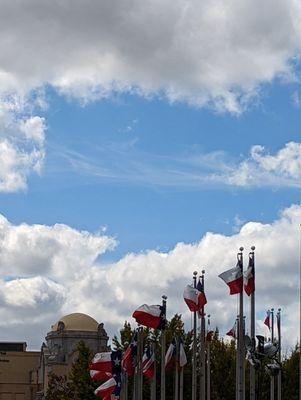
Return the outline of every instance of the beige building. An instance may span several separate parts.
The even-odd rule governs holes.
[[[46,393],[50,374],[54,373],[58,375],[67,375],[76,356],[76,347],[81,339],[89,346],[93,353],[108,350],[108,337],[104,329],[103,324],[99,324],[96,320],[85,314],[79,313],[75,313],[63,317],[53,325],[47,334],[45,340],[41,347],[41,351],[26,351],[26,343],[8,343],[4,342],[0,343],[0,400],[36,400],[43,399]]]

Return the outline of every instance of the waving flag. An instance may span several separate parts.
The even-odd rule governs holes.
[[[253,293],[255,292],[255,274],[254,259],[252,255],[250,253],[249,258],[249,263],[247,271],[244,274],[244,289],[247,295],[249,296]]]
[[[270,328],[270,310],[268,310],[267,313],[266,317],[264,321],[264,323],[268,328],[269,330]]]
[[[242,266],[240,261],[238,261],[237,265],[233,268],[226,271],[219,275],[220,278],[227,284],[230,289],[230,295],[238,294],[242,292],[243,285]]]
[[[93,370],[105,372],[112,373],[112,363],[111,356],[112,352],[100,352],[102,353],[97,353],[93,358],[90,365],[90,370]]]
[[[143,304],[136,310],[134,312],[132,316],[136,319],[136,322],[144,326],[155,329],[164,329],[165,327],[165,321],[166,319],[164,307],[159,305],[151,305]]]
[[[170,344],[165,356],[165,369],[169,369],[172,365],[173,360],[176,355],[176,343],[174,338]]]
[[[123,369],[128,375],[128,376],[132,376],[134,375],[135,365],[135,358],[137,354],[137,331],[136,331],[133,336],[131,342],[124,353],[122,358],[121,365]]]
[[[108,352],[97,353],[92,360],[89,367],[90,370],[105,372],[112,374],[120,374],[121,372],[121,360],[122,352],[119,350],[116,351]]]
[[[152,379],[154,376],[155,356],[153,352],[148,348],[146,348],[143,356],[142,363],[142,371],[144,376],[150,379]]]
[[[237,327],[237,323],[235,322],[233,326],[226,334],[228,336],[230,336],[234,338],[235,340],[237,337],[236,333]]]
[[[108,372],[94,370],[90,370],[90,376],[92,380],[96,382],[99,381],[103,381],[108,379],[112,377],[112,374]]]
[[[190,311],[195,312],[200,311],[204,306],[207,302],[205,294],[201,283],[200,281],[195,289],[192,285],[187,285],[184,290],[183,296],[186,303]]]
[[[95,392],[94,392],[97,397],[104,399],[110,399],[112,394],[113,394],[117,387],[117,380],[114,378],[116,377],[113,377],[111,378],[96,389]]]
[[[179,358],[178,363],[179,361],[179,367],[182,368],[187,364],[187,359],[182,339],[180,339],[179,346]]]

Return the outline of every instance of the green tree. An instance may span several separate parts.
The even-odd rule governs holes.
[[[72,392],[72,399],[77,400],[95,400],[96,398],[94,392],[99,383],[95,383],[91,380],[89,370],[89,364],[93,356],[92,352],[86,345],[83,341],[80,341],[77,348],[78,355],[75,361],[72,366],[69,376],[70,387]]]
[[[73,393],[70,387],[70,385],[68,381],[66,376],[58,376],[52,373],[49,379],[48,388],[46,395],[46,400],[68,400],[73,397]]]

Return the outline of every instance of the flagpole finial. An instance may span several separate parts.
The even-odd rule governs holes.
[[[244,247],[240,247],[239,250],[242,252],[244,249]]]
[[[165,300],[167,300],[167,296],[166,295],[162,295],[162,299]]]
[[[203,275],[205,274],[205,270],[203,270],[201,271]]]
[[[281,308],[278,308],[278,312],[280,313],[281,312]]]
[[[251,246],[251,250],[254,251],[255,250],[255,246]]]
[[[196,271],[194,271],[193,274],[195,276],[199,273]]]

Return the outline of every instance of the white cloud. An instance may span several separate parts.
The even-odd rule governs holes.
[[[26,189],[28,176],[33,172],[40,173],[43,165],[45,154],[44,144],[46,128],[44,118],[31,115],[27,104],[21,98],[9,99],[0,97],[0,192],[15,192]]]
[[[6,338],[27,339],[33,347],[37,347],[48,329],[62,314],[78,311],[85,312],[104,322],[111,335],[119,328],[125,319],[132,321],[130,316],[134,309],[142,303],[159,303],[162,294],[168,295],[168,316],[178,312],[183,313],[188,329],[190,325],[190,315],[182,299],[183,288],[191,279],[193,270],[206,268],[206,292],[208,300],[208,311],[212,316],[212,326],[218,325],[223,333],[232,326],[237,312],[237,303],[235,297],[229,296],[227,287],[216,275],[235,264],[237,249],[243,244],[247,253],[252,245],[256,245],[258,327],[265,333],[260,319],[267,308],[282,306],[284,318],[283,334],[285,346],[294,344],[297,339],[298,325],[298,267],[299,225],[301,218],[301,206],[295,205],[282,211],[278,219],[269,224],[254,222],[245,223],[238,232],[230,236],[208,232],[197,243],[177,243],[173,249],[165,253],[153,250],[138,254],[128,254],[116,262],[109,264],[100,264],[102,253],[113,248],[116,243],[114,239],[98,234],[77,231],[64,225],[50,227],[39,225],[12,225],[3,216],[0,222],[0,239],[2,251],[0,257],[0,318],[0,327]],[[29,322],[28,315],[30,315],[30,327],[23,325]]]
[[[301,12],[300,4],[294,0],[236,1],[211,0],[206,2],[178,0],[145,0],[142,4],[140,0],[111,1],[107,3],[88,0],[84,4],[78,0],[61,2],[57,0],[47,3],[34,0],[13,2],[2,0],[0,23],[0,86],[3,90],[24,92],[48,84],[52,85],[62,92],[88,100],[109,95],[115,92],[136,92],[143,95],[162,94],[172,101],[184,101],[198,106],[211,105],[218,109],[238,113],[257,94],[260,83],[272,81],[276,77],[292,78],[294,74],[293,57],[300,55],[301,28],[299,23]]]

